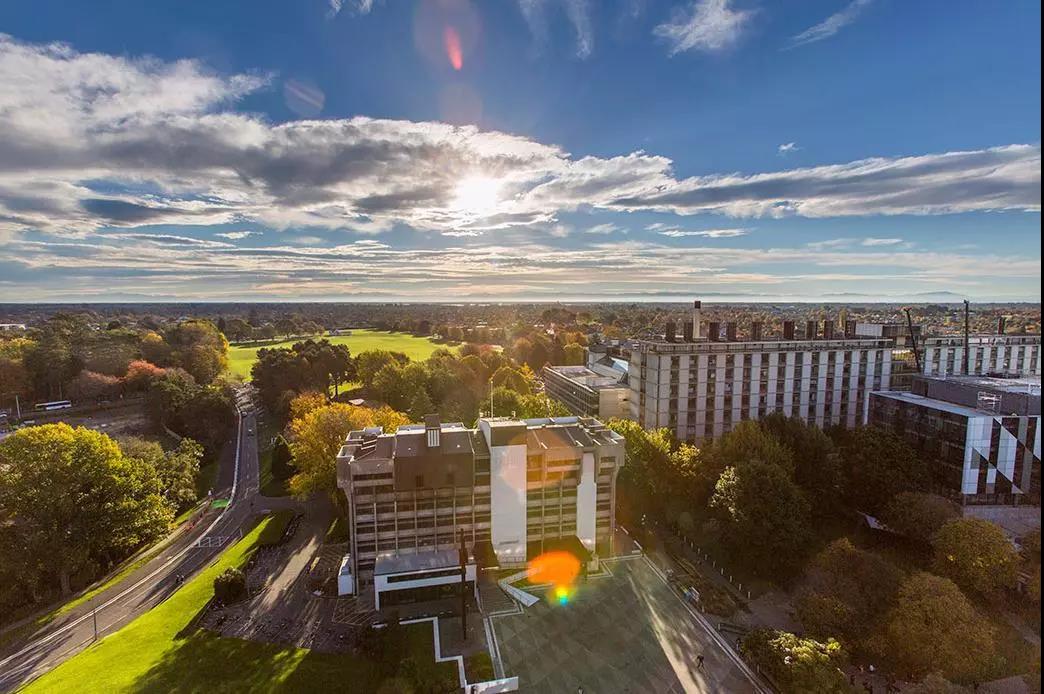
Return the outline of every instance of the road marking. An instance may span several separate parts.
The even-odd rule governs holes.
[[[1,661],[0,668],[15,659],[30,653],[52,641],[87,620],[100,611],[121,600],[126,596],[136,591],[187,553],[198,548],[196,544],[190,544],[161,565],[157,569],[117,595],[78,618]],[[234,502],[238,483],[240,460],[240,452],[242,445],[242,424],[243,416],[237,405],[237,427],[233,485],[228,504],[202,534],[200,538],[206,537],[223,518]]]

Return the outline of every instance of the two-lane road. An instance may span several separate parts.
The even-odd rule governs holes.
[[[6,692],[51,669],[92,643],[95,638],[95,623],[100,637],[109,634],[162,601],[178,588],[178,576],[190,576],[211,562],[224,547],[238,536],[253,514],[253,500],[258,492],[258,448],[256,415],[242,390],[236,428],[236,441],[223,458],[213,499],[228,499],[228,506],[210,510],[192,529],[179,535],[158,555],[117,583],[34,634],[31,642],[14,653],[4,654],[0,662],[0,691]]]

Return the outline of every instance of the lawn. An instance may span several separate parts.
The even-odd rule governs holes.
[[[347,345],[353,355],[366,351],[380,349],[405,353],[411,360],[424,360],[437,349],[444,346],[428,338],[415,336],[405,333],[386,332],[367,329],[355,329],[348,335],[324,337],[334,344],[342,344]],[[257,350],[263,347],[272,348],[289,347],[302,339],[293,339],[258,345],[254,344],[230,347],[229,352],[229,370],[234,374],[240,375],[246,379],[250,379],[250,370],[255,360]]]
[[[381,683],[376,664],[359,657],[317,653],[303,649],[229,638],[191,627],[193,621],[213,595],[213,579],[228,567],[244,565],[256,547],[280,536],[291,514],[286,513],[266,518],[213,563],[164,602],[109,637],[99,642],[28,685],[24,692],[102,691],[107,692],[157,691],[168,692],[265,692],[308,691],[349,688],[355,691],[375,691]],[[430,625],[419,625],[408,632],[414,671],[426,675],[425,679],[443,683],[456,676],[453,663],[435,664]]]

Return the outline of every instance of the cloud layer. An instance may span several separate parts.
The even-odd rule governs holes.
[[[747,175],[740,173],[676,178],[669,158],[637,151],[614,157],[573,156],[560,148],[520,136],[437,123],[370,119],[302,120],[278,124],[231,108],[245,95],[272,83],[267,75],[216,75],[192,60],[172,63],[79,53],[64,45],[31,45],[0,36],[0,180],[0,234],[32,229],[74,235],[109,226],[257,222],[277,229],[319,227],[375,232],[401,225],[420,230],[467,233],[553,223],[559,213],[583,208],[623,211],[657,210],[683,215],[711,212],[738,217],[801,215],[811,217],[888,214],[936,214],[977,210],[1040,209],[1040,147],[1036,144],[898,158],[875,158],[842,164]],[[478,179],[495,179],[496,198],[476,207],[461,204],[460,182]]]

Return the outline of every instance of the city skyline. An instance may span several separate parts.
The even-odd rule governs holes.
[[[0,290],[8,301],[518,301],[681,300],[698,295],[714,301],[1040,300],[1040,9],[1032,3],[947,5],[946,12],[879,0],[812,2],[784,9],[764,2],[515,2],[491,5],[455,0],[421,3],[318,0],[290,5],[230,3],[189,9],[175,3],[89,8],[58,2],[0,8],[0,157]]]

